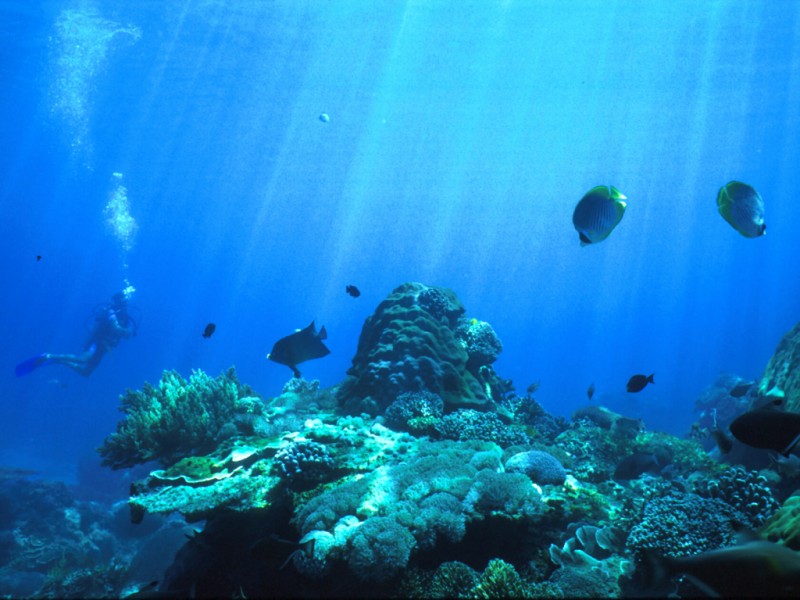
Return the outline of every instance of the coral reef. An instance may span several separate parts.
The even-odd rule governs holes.
[[[230,425],[237,414],[258,414],[262,409],[262,403],[250,388],[239,383],[232,368],[215,379],[198,370],[193,372],[188,383],[176,371],[165,371],[157,388],[145,383],[142,391],[127,391],[121,398],[123,411],[127,417],[118,423],[117,432],[107,437],[98,451],[102,457],[102,463],[116,469],[157,460],[167,467],[188,455],[205,453],[215,449],[224,431],[226,437],[238,430]]]
[[[499,472],[501,451],[495,444],[475,441],[463,442],[444,441],[433,442],[419,441],[415,453],[401,462],[385,465],[362,477],[347,478],[299,506],[293,519],[302,535],[314,534],[331,541],[314,547],[314,557],[328,562],[338,559],[351,560],[353,544],[347,532],[358,531],[373,519],[380,518],[382,535],[371,535],[365,539],[379,542],[388,535],[385,531],[397,532],[399,527],[405,529],[415,541],[414,545],[403,544],[412,552],[416,548],[432,548],[442,539],[454,543],[462,539],[470,522],[490,518],[501,518],[535,523],[545,511],[545,506],[525,475]],[[360,565],[360,577],[382,581],[391,575],[395,569],[378,569],[368,576]],[[395,549],[386,551],[388,557],[408,559],[408,554]],[[387,518],[394,522],[390,527]]]
[[[163,466],[131,485],[130,518],[146,528],[156,515],[177,512],[188,522],[206,521],[202,532],[192,534],[178,553],[158,592],[214,597],[280,595],[353,597],[368,594],[378,597],[597,597],[621,594],[634,565],[652,551],[677,557],[730,545],[734,539],[731,519],[763,528],[766,537],[800,548],[800,502],[791,497],[779,510],[777,503],[792,488],[768,469],[760,473],[719,463],[697,440],[646,431],[642,421],[593,405],[576,411],[570,421],[550,415],[533,397],[534,385],[521,397],[492,368],[503,346],[489,323],[467,318],[453,291],[410,282],[395,289],[365,322],[347,379],[337,387],[321,389],[318,381],[291,380],[277,397],[263,399],[237,381],[232,371],[215,379],[196,371],[187,382],[174,372],[166,372],[160,384],[122,397],[126,418],[100,450],[106,465],[118,468],[158,459]],[[113,564],[98,570],[76,553],[71,578],[62,573],[50,590],[85,589],[102,596],[117,593]],[[44,538],[18,519],[4,537],[27,560],[44,560],[51,570],[65,569],[49,555]],[[725,375],[697,401],[702,411],[734,412],[756,395],[752,389],[738,402],[729,401],[736,378]],[[612,478],[621,461],[632,456],[654,457],[658,468],[639,478]],[[97,532],[90,539],[102,554],[109,540]],[[72,505],[61,510],[71,524],[81,520]],[[788,382],[792,371],[774,376]]]
[[[788,332],[784,336],[779,343],[763,374],[758,386],[759,393],[763,395],[775,388],[784,392],[785,396],[785,409],[791,411],[800,412],[800,322]]]
[[[438,394],[443,400],[447,410],[463,407],[486,407],[492,403],[492,373],[490,365],[502,346],[490,326],[481,322],[463,322],[464,308],[451,290],[417,283],[405,283],[394,290],[365,322],[359,340],[357,352],[337,395],[342,406],[351,414],[366,412],[373,415],[381,414],[401,393],[427,391]]]

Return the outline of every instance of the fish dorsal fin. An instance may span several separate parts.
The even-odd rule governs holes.
[[[322,326],[317,337],[318,337],[319,340],[323,340],[327,339],[327,333],[325,327],[326,326]]]

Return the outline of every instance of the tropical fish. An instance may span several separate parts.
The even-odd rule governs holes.
[[[216,326],[214,323],[211,323],[207,324],[203,331],[202,336],[204,338],[210,338],[213,334],[215,332]]]
[[[607,238],[623,217],[626,208],[625,197],[619,190],[612,186],[597,186],[588,191],[575,207],[573,215],[573,224],[579,235],[581,246],[599,242]]]
[[[645,473],[659,474],[665,465],[660,462],[658,457],[653,453],[636,452],[622,459],[616,467],[613,479],[621,481],[635,479]]]
[[[595,392],[595,387],[594,383],[591,383],[588,388],[587,391],[587,395],[589,400],[592,400],[593,396]]]
[[[347,285],[346,288],[346,293],[355,298],[359,297],[361,294],[360,290],[355,286],[353,285]]]
[[[639,392],[645,388],[649,382],[654,384],[654,372],[652,375],[646,376],[642,374],[637,374],[631,377],[627,383],[627,392]]]
[[[718,193],[717,202],[719,213],[730,225],[744,236],[750,238],[754,238],[764,235],[766,231],[766,226],[764,220],[764,205],[763,200],[756,190],[748,184],[736,181],[731,181],[721,188]]]
[[[755,382],[740,382],[730,389],[729,394],[733,397],[738,398],[744,396],[753,386]]]
[[[296,378],[302,377],[296,365],[309,360],[324,357],[331,352],[321,341],[327,339],[327,335],[324,325],[317,334],[313,320],[310,325],[278,340],[274,345],[271,352],[267,355],[268,359],[291,368]]]
[[[771,408],[760,408],[743,413],[731,422],[730,429],[733,436],[746,445],[757,448],[773,450],[787,457],[800,441],[800,414],[778,410]]]
[[[783,545],[760,539],[750,531],[747,541],[738,545],[707,551],[696,555],[679,557],[658,556],[651,550],[645,552],[644,570],[649,572],[646,578],[656,582],[665,580],[676,575],[684,575],[704,593],[712,597],[757,597],[761,598],[796,597],[800,594],[800,554]]]

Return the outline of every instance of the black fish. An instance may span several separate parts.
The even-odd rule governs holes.
[[[715,442],[719,449],[721,454],[726,454],[730,452],[733,446],[732,440],[728,437],[726,433],[718,427],[714,428],[716,429],[711,430],[710,435],[714,438]]]
[[[738,398],[744,396],[753,386],[755,382],[741,382],[730,389],[729,394],[733,397]]]
[[[645,473],[657,474],[660,473],[664,466],[659,461],[658,457],[653,453],[636,452],[622,459],[618,464],[614,474],[613,479],[621,481],[635,479]]]
[[[215,332],[216,326],[214,323],[211,323],[207,324],[202,334],[202,337],[206,338],[210,338],[213,334]]]
[[[741,442],[751,447],[774,450],[787,457],[800,440],[800,414],[792,412],[786,412],[772,408],[759,408],[745,413],[734,419],[730,426],[731,434]]]
[[[346,288],[346,293],[355,298],[359,297],[361,293],[357,287],[353,285],[347,285]]]
[[[321,342],[328,337],[324,325],[317,334],[313,320],[310,325],[305,328],[278,340],[274,345],[271,352],[267,355],[268,359],[291,368],[295,377],[300,378],[301,374],[296,366],[304,361],[323,357],[329,354],[330,350]]]
[[[646,387],[648,383],[654,383],[654,373],[648,376],[640,374],[635,375],[630,378],[627,384],[627,392],[638,392],[642,390]]]
[[[37,255],[36,258],[37,262],[41,260],[42,258],[42,256],[41,255]]]
[[[589,400],[592,400],[595,391],[595,387],[594,383],[591,383],[587,390],[587,395]]]

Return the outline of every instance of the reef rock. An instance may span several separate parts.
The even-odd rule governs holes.
[[[453,291],[442,287],[427,286],[420,283],[405,283],[394,290],[365,322],[359,340],[357,352],[337,395],[339,402],[349,413],[381,414],[400,394],[425,391],[438,394],[444,402],[446,413],[458,408],[493,409],[493,387],[499,380],[490,366],[502,349],[500,341],[488,323],[464,317],[465,310]]]
[[[782,338],[766,368],[759,385],[759,392],[762,396],[776,387],[785,393],[785,409],[791,411],[800,412],[800,322]]]

